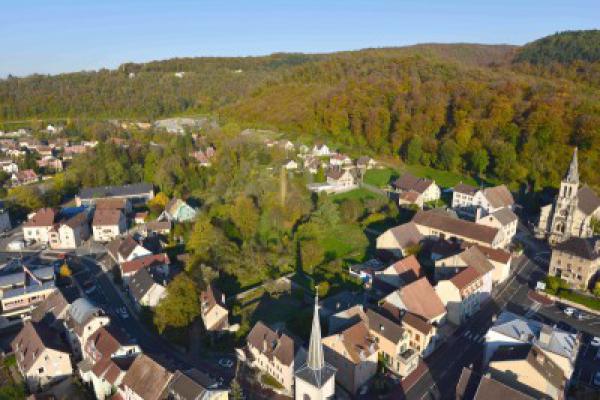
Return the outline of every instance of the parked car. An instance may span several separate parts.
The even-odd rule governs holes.
[[[595,347],[600,347],[600,337],[595,337],[591,340],[590,344]]]
[[[573,316],[576,310],[572,307],[568,307],[563,310],[563,312],[568,316]]]
[[[231,368],[234,364],[234,362],[233,361],[228,359],[222,358],[223,359],[219,359],[218,364],[219,362],[219,365],[225,368]]]
[[[8,242],[7,249],[9,251],[18,251],[23,250],[23,249],[25,246],[25,242],[22,240],[16,240],[9,243]]]

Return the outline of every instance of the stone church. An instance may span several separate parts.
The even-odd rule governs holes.
[[[559,192],[553,203],[547,205],[541,208],[539,222],[536,232],[536,236],[541,239],[546,239],[553,245],[572,237],[588,238],[592,236],[591,218],[600,218],[600,199],[592,189],[587,186],[580,187],[578,165],[577,147],[575,149],[569,168],[561,183]]]

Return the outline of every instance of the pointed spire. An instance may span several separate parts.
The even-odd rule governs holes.
[[[315,305],[312,324],[312,327],[309,345],[307,361],[307,366],[314,371],[319,371],[325,366],[323,350],[321,339],[321,331],[318,310],[318,295],[316,290],[315,297]]]
[[[567,174],[565,177],[565,181],[569,182],[570,183],[579,183],[578,164],[578,149],[576,146],[574,149],[573,157],[570,164]]]

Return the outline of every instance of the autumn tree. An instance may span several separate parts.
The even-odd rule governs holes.
[[[154,323],[161,334],[167,327],[181,328],[187,326],[200,314],[199,293],[197,286],[191,278],[185,273],[180,273],[167,285],[166,292],[166,296],[160,301],[155,310],[154,319]]]

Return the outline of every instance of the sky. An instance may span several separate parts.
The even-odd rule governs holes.
[[[600,3],[596,0],[511,0],[507,1],[429,0],[279,0],[225,0],[213,1],[195,0],[0,0],[0,78],[9,74],[20,76],[36,73],[58,73],[116,67],[125,62],[139,62],[176,57],[262,55],[277,52],[325,52],[373,47],[398,46],[429,42],[449,43],[454,42],[523,44],[557,31],[600,28]]]

